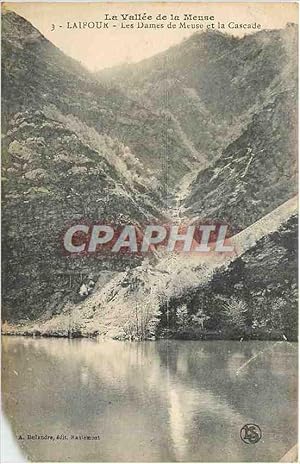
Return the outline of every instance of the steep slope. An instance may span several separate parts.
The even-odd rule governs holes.
[[[157,111],[136,102],[110,85],[102,85],[94,79],[93,75],[72,59],[67,57],[44,37],[27,21],[14,13],[4,11],[2,18],[2,39],[3,69],[2,88],[4,112],[3,117],[3,125],[4,131],[15,112],[34,109],[41,110],[52,103],[61,113],[76,116],[99,133],[108,135],[113,138],[117,137],[146,167],[155,171],[157,177],[162,178],[164,184],[171,185],[183,174],[189,170],[189,160],[192,160],[192,153],[186,145],[171,119]]]
[[[200,172],[192,185],[190,195],[186,198],[184,206],[188,209],[184,212],[193,218],[222,220],[231,225],[233,231],[237,232],[248,226],[296,194],[297,190],[297,124],[296,89],[283,90],[276,87],[274,91],[273,98],[253,119],[241,136],[226,148],[218,160],[210,167]]]
[[[134,170],[127,171],[125,162],[120,159],[112,163],[122,146],[108,137],[95,137],[94,146],[77,130],[72,130],[65,124],[51,118],[36,110],[34,114],[19,113],[11,120],[6,137],[3,141],[3,259],[4,263],[3,284],[5,291],[3,299],[4,306],[3,317],[10,319],[16,317],[34,317],[45,312],[59,311],[62,305],[77,294],[82,281],[86,278],[97,278],[98,274],[103,268],[122,269],[129,265],[135,265],[138,258],[127,259],[119,256],[109,261],[90,256],[72,258],[63,255],[62,236],[68,225],[74,221],[92,222],[105,221],[115,224],[130,223],[139,224],[161,217],[157,206],[149,201],[142,192],[146,187],[143,182],[134,180]]]
[[[141,258],[105,260],[89,257],[71,258],[62,255],[62,234],[70,222],[81,219],[88,222],[103,221],[140,224],[154,219],[162,221],[163,193],[152,169],[146,169],[147,164],[151,167],[154,157],[158,156],[165,130],[164,123],[157,114],[142,107],[124,96],[93,81],[92,76],[74,61],[67,57],[43,37],[26,21],[12,12],[3,14],[2,49],[3,63],[2,86],[2,116],[3,232],[3,256],[4,260],[3,285],[5,289],[3,300],[3,318],[10,320],[35,317],[60,311],[64,304],[77,297],[79,288],[84,279],[97,278],[102,269],[121,269],[136,265]],[[132,150],[138,150],[147,161],[143,165]],[[143,149],[143,144],[148,145],[147,154]]]
[[[162,337],[203,338],[248,338],[279,339],[285,337],[296,340],[297,331],[297,200],[293,199],[282,205],[259,221],[232,238],[232,243],[235,247],[235,257],[216,256],[166,255],[155,265],[145,261],[138,267],[119,273],[103,272],[92,294],[85,301],[70,305],[66,305],[60,314],[49,319],[30,323],[5,327],[6,333],[23,333],[47,336],[86,336],[99,334],[117,338],[142,339],[155,336]]]
[[[216,159],[224,148],[238,136],[268,97],[268,90],[275,79],[285,80],[282,72],[290,63],[291,56],[296,56],[295,45],[297,30],[294,25],[290,25],[284,30],[264,31],[239,38],[217,32],[197,33],[183,42],[156,56],[136,64],[101,71],[97,73],[99,80],[105,82],[112,80],[124,88],[130,89],[130,93],[139,101],[151,102],[154,107],[160,107],[173,118],[186,136],[194,150],[195,155],[204,165]]]

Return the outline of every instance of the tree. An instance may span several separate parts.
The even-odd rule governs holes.
[[[204,323],[210,319],[210,317],[204,313],[203,309],[199,309],[196,314],[191,317],[192,324],[199,325],[203,331],[204,328]]]
[[[234,297],[231,297],[228,301],[224,303],[223,309],[227,320],[233,327],[237,329],[242,330],[246,328],[246,317],[245,313],[247,312],[247,306],[245,302]]]
[[[189,322],[189,317],[187,307],[185,304],[183,304],[176,309],[176,319],[177,323],[180,328],[185,328],[188,326]]]
[[[136,301],[136,329],[137,335],[139,339],[145,339],[149,337],[155,335],[156,328],[158,324],[160,319],[161,313],[159,305],[159,300],[155,294],[154,296],[151,292],[147,293],[144,291],[139,297],[138,301]]]

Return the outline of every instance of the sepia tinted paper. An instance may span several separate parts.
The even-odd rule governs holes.
[[[298,328],[297,295],[297,130],[298,5],[294,3],[2,3],[2,444],[2,462],[297,462],[297,344]]]

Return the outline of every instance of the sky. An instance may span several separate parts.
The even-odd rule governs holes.
[[[121,20],[119,14],[124,13],[144,13],[151,14],[154,18],[160,13],[169,16],[174,13],[181,17],[186,14],[214,16],[214,21],[203,22],[204,25],[214,22],[216,28],[218,22],[224,23],[226,27],[225,32],[240,36],[249,33],[249,29],[228,29],[227,24],[231,21],[238,23],[260,23],[263,29],[271,29],[284,28],[287,22],[298,22],[297,7],[296,3],[129,3],[38,3],[5,3],[4,8],[13,10],[28,20],[48,39],[68,55],[74,58],[93,71],[125,63],[136,62],[165,50],[171,46],[180,42],[196,31],[185,29],[169,29],[165,26],[170,20],[163,21],[165,25],[164,29],[120,29]],[[109,29],[83,29],[67,28],[67,21],[71,24],[85,21],[89,22],[104,21],[104,14],[119,15],[116,22],[109,21]],[[155,23],[163,23],[154,19],[148,22]],[[116,27],[111,26],[116,23]]]

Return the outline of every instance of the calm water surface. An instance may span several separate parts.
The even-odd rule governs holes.
[[[249,461],[277,461],[297,442],[297,345],[285,342],[161,341],[143,343],[90,340],[34,339],[19,337],[2,337],[3,401],[4,412],[16,437],[20,435],[25,439],[16,441],[30,461]],[[259,443],[254,445],[242,443],[239,429],[248,422],[260,425],[263,435]],[[67,435],[68,440],[27,440],[27,434]],[[99,435],[100,440],[86,441],[71,440],[70,435]]]

